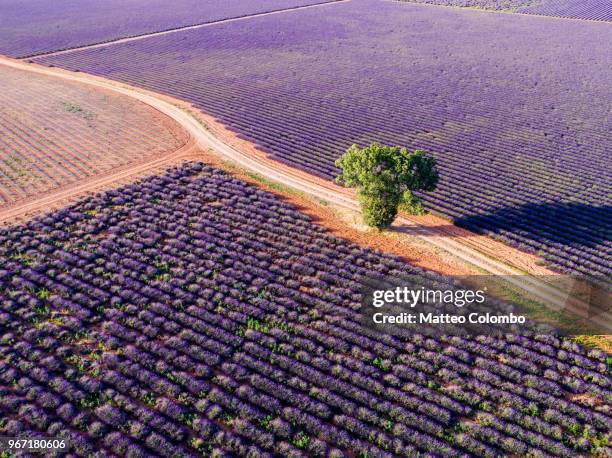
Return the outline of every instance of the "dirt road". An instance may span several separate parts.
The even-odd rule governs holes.
[[[186,129],[201,148],[210,150],[238,166],[271,180],[328,202],[334,205],[352,210],[358,210],[358,205],[352,192],[335,184],[318,178],[274,161],[252,148],[244,150],[236,147],[223,139],[219,132],[224,130],[222,126],[218,126],[213,119],[204,115],[199,116],[188,111],[184,103],[177,101],[119,83],[80,73],[73,73],[57,69],[38,66],[7,58],[0,58],[0,64],[80,82],[115,91],[145,103],[171,118]],[[527,275],[524,271],[486,255],[465,241],[471,237],[453,237],[435,226],[419,225],[413,219],[399,218],[394,226],[398,230],[414,234],[427,243],[448,252],[490,274],[505,277],[508,283],[521,289],[555,310],[567,309],[587,318],[588,304],[571,296],[566,292],[535,276]],[[23,206],[10,209],[8,215],[0,211],[0,222],[10,217],[14,218],[31,210],[38,202],[32,202]],[[612,317],[598,317],[597,324],[606,329],[608,334],[612,334]],[[139,167],[139,174],[151,164],[144,164]],[[47,205],[55,197],[49,195]],[[112,180],[114,176],[109,176],[104,180]],[[494,245],[500,242],[490,241]],[[131,169],[124,172],[130,174]]]

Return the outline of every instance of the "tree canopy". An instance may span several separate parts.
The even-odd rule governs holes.
[[[405,148],[374,143],[362,149],[355,145],[351,146],[342,157],[337,160],[336,164],[342,171],[336,180],[348,187],[356,187],[366,224],[380,229],[390,226],[397,215],[399,208],[414,213],[420,213],[424,211],[419,198],[412,192],[417,191],[432,191],[436,188],[439,177],[436,165],[436,159],[422,150],[410,152]]]

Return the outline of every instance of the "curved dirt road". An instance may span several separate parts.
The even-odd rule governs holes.
[[[196,117],[184,109],[167,101],[164,97],[119,83],[88,75],[44,67],[6,58],[0,58],[0,64],[101,87],[137,99],[173,119],[184,128],[201,148],[207,149],[247,170],[320,199],[353,211],[359,208],[352,192],[339,186],[275,162],[261,154],[246,153],[221,140]],[[484,254],[458,239],[453,238],[431,226],[419,225],[410,219],[402,217],[396,221],[396,229],[416,234],[420,239],[461,259],[485,271],[490,275],[503,276],[512,286],[520,288],[531,296],[541,301],[554,310],[569,310],[589,320],[589,305],[580,300],[571,296],[566,292],[538,278]],[[153,163],[143,164],[138,167],[128,169],[121,173],[133,176],[157,168],[164,163],[170,163],[185,155],[185,152],[178,152]],[[10,218],[24,216],[35,207],[41,207],[38,200],[0,212],[0,223]],[[599,316],[595,323],[612,335],[612,318]],[[49,195],[43,199],[43,205],[52,205],[55,200],[67,198],[60,195]],[[99,180],[109,182],[113,182],[124,177],[113,174]],[[85,192],[95,187],[93,182],[83,184],[80,192]],[[73,194],[77,191],[74,187],[64,192]]]

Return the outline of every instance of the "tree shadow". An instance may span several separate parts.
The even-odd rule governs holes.
[[[595,206],[581,203],[561,203],[531,203],[515,207],[504,207],[487,214],[465,216],[455,220],[455,225],[480,233],[497,234],[502,236],[520,249],[535,252],[547,260],[547,264],[570,275],[562,276],[561,283],[574,279],[583,280],[577,282],[569,281],[570,298],[567,307],[575,313],[609,329],[612,323],[610,294],[612,290],[611,272],[612,264],[612,205]],[[573,296],[582,300],[579,304],[570,306]]]
[[[579,203],[530,203],[521,206],[500,208],[490,213],[466,216],[455,219],[455,224],[461,227],[475,231],[506,235],[514,235],[517,240],[523,239],[532,240],[538,245],[553,247],[560,249],[566,248],[583,249],[587,247],[603,249],[603,243],[612,241],[612,206],[595,206]]]

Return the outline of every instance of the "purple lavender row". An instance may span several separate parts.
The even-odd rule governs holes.
[[[539,3],[543,0],[398,0],[396,1],[411,3],[419,3],[433,5],[474,8],[490,10],[499,10],[506,11],[515,10],[535,4]]]
[[[3,433],[60,433],[74,439],[77,454],[110,453],[133,456],[182,454],[261,456],[283,454],[338,457],[364,452],[374,456],[433,454],[440,456],[497,456],[511,450],[558,455],[595,448],[606,454],[603,438],[611,423],[605,405],[610,393],[605,354],[550,337],[529,339],[520,337],[436,340],[415,336],[409,342],[386,335],[373,339],[358,325],[359,298],[354,293],[363,277],[419,271],[394,259],[347,244],[331,236],[276,198],[200,164],[189,164],[161,176],[100,195],[22,226],[0,232],[0,307],[0,319],[8,331],[0,337],[0,388],[6,400],[0,403]],[[464,423],[466,418],[488,423],[486,435]]]

